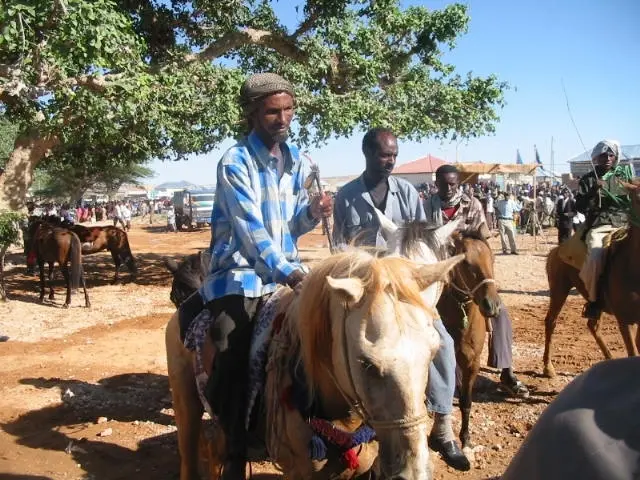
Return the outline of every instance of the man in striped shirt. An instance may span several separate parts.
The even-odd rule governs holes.
[[[313,229],[322,217],[332,213],[332,201],[326,194],[310,200],[303,184],[310,167],[300,156],[297,148],[287,143],[289,127],[294,114],[294,92],[290,83],[276,74],[266,73],[249,76],[241,90],[241,104],[250,133],[227,151],[217,166],[217,192],[212,214],[211,264],[209,273],[199,292],[214,319],[211,333],[217,352],[214,368],[207,387],[207,395],[228,439],[228,459],[223,471],[223,479],[244,479],[246,459],[246,435],[244,417],[246,407],[248,358],[254,320],[263,305],[279,284],[295,288],[305,276],[296,245],[299,237]]]

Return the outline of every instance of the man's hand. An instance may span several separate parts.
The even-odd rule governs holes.
[[[286,278],[285,283],[291,288],[298,292],[306,275],[300,270],[296,269]]]
[[[323,192],[320,196],[314,197],[311,202],[309,207],[311,216],[317,220],[322,218],[331,216],[333,211],[333,199],[327,194]]]
[[[597,185],[601,188],[605,188],[607,186],[607,182],[605,180],[599,179],[597,181]]]

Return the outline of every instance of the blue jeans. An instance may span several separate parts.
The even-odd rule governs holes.
[[[427,406],[429,411],[442,414],[449,414],[452,412],[456,378],[456,363],[454,341],[447,331],[442,321],[438,319],[434,321],[434,325],[440,336],[440,347],[437,352],[430,365],[429,372],[429,380],[427,388]]]

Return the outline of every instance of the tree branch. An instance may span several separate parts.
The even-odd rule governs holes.
[[[295,39],[306,33],[313,28],[314,28],[317,21],[320,17],[319,11],[315,11],[301,23],[295,32],[288,37],[291,39]]]
[[[258,45],[270,48],[276,51],[282,55],[297,62],[302,62],[306,61],[307,57],[306,53],[300,49],[293,38],[289,37],[285,37],[266,30],[260,30],[247,27],[241,30],[234,30],[224,35],[216,41],[211,44],[202,51],[198,53],[186,55],[184,59],[188,64],[197,61],[210,61],[223,55],[232,50],[248,45]]]
[[[117,74],[97,75],[81,75],[81,76],[64,79],[62,83],[69,87],[78,86],[85,87],[94,92],[103,92],[114,82],[124,77],[125,73],[115,73]]]

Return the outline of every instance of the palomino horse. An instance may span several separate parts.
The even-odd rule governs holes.
[[[637,356],[640,349],[640,327],[636,331],[635,345],[631,333],[632,325],[640,322],[640,267],[639,263],[640,253],[640,180],[636,179],[630,184],[624,183],[625,188],[629,191],[632,202],[628,230],[625,238],[612,244],[607,255],[607,264],[600,283],[605,303],[604,311],[615,316],[627,351],[629,356]],[[587,292],[577,269],[560,259],[557,246],[548,255],[546,267],[550,293],[550,302],[545,322],[544,374],[549,377],[555,377],[555,370],[551,361],[551,353],[552,339],[558,316],[571,289],[575,287],[583,297],[587,298]],[[599,332],[600,320],[588,320],[587,325],[606,359],[611,359],[612,355]]]
[[[312,461],[309,448],[313,433],[311,423],[315,420],[328,423],[335,434],[350,436],[366,423],[375,429],[377,441],[366,441],[355,454],[357,461],[349,466],[341,466],[338,472],[349,477],[370,472],[377,453],[379,474],[385,478],[430,479],[427,439],[427,414],[424,398],[428,377],[428,367],[439,342],[433,323],[435,312],[426,305],[420,295],[429,285],[440,280],[461,260],[461,256],[436,264],[420,266],[403,258],[377,258],[367,252],[354,250],[335,254],[320,261],[307,276],[299,293],[290,301],[280,331],[270,344],[264,401],[266,420],[264,433],[270,456],[282,469],[286,477],[294,479],[331,476],[337,473],[327,468],[331,461]],[[178,433],[182,480],[198,478],[197,450],[203,408],[197,393],[193,366],[194,356],[181,342],[177,312],[169,322],[166,332],[167,361]],[[288,408],[282,398],[291,384],[288,366],[293,362],[303,367],[310,399],[321,407],[314,419],[304,418],[296,408]],[[222,432],[218,430],[209,445],[210,476],[217,479],[224,456]]]
[[[49,299],[54,300],[53,277],[54,262],[58,262],[66,283],[67,289],[66,299],[63,307],[68,308],[71,301],[71,289],[77,289],[82,283],[85,299],[85,307],[91,307],[86,287],[82,263],[81,244],[76,234],[67,230],[41,222],[35,225],[31,240],[32,250],[36,257],[40,272],[40,302],[44,301],[45,292],[44,267],[46,261],[49,266],[49,282],[50,288]],[[72,267],[69,272],[69,263]]]
[[[90,227],[61,221],[59,216],[48,216],[41,220],[36,219],[35,222],[44,221],[50,224],[73,231],[78,236],[82,243],[82,255],[91,254],[106,250],[110,252],[116,268],[113,283],[117,283],[119,279],[119,272],[122,264],[125,264],[134,277],[137,272],[137,267],[129,245],[127,234],[126,232],[113,226],[105,226],[101,227],[97,226]]]
[[[494,278],[494,257],[491,249],[485,239],[476,234],[455,232],[451,234],[458,226],[458,221],[450,222],[444,227],[436,229],[423,222],[410,222],[400,228],[378,215],[381,220],[384,235],[388,242],[389,253],[398,254],[417,262],[432,262],[431,251],[440,261],[454,255],[464,255],[465,261],[456,266],[436,301],[438,313],[455,343],[457,364],[462,374],[461,383],[459,387],[459,404],[462,415],[462,423],[460,437],[463,448],[470,445],[469,424],[472,402],[473,387],[482,362],[481,357],[486,337],[488,318],[498,315],[501,303]]]

